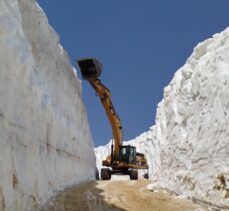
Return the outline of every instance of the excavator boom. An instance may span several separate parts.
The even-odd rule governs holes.
[[[113,161],[114,160],[118,160],[119,159],[120,147],[122,144],[122,128],[120,119],[117,113],[116,112],[111,100],[111,96],[110,91],[105,85],[104,86],[98,78],[101,74],[102,70],[102,66],[99,62],[98,60],[89,58],[90,59],[84,59],[78,60],[78,63],[80,67],[83,79],[88,80],[91,85],[94,89],[99,97],[104,108],[107,116],[110,122],[112,129],[113,136],[115,144],[114,147],[114,151],[111,156]]]
[[[116,160],[120,157],[119,156],[120,147],[122,144],[122,128],[120,119],[117,113],[116,112],[111,100],[110,91],[103,85],[99,79],[91,79],[93,80],[89,80],[89,81],[92,86],[96,91],[96,92],[100,98],[102,104],[104,108],[111,125],[112,129],[113,137],[115,142],[114,149],[114,155],[113,159]]]

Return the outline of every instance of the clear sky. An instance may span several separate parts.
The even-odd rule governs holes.
[[[155,118],[157,105],[161,100],[163,96],[163,89],[171,80],[176,70],[184,64],[192,52],[194,47],[200,42],[223,30],[229,26],[229,0],[108,0],[60,0],[56,1],[46,0],[37,0],[47,15],[50,23],[60,36],[61,42],[65,49],[68,53],[73,65],[78,70],[74,60],[83,57],[95,57],[99,59],[103,65],[104,69],[101,80],[111,91],[113,103],[121,119],[124,132],[124,139],[128,140],[133,138],[145,131],[155,123]],[[93,90],[86,81],[82,81],[83,96],[87,111],[93,138],[95,146],[104,145],[111,139],[112,135],[111,129],[103,108]],[[80,71],[77,75],[81,78]]]

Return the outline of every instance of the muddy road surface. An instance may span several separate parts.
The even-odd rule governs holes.
[[[125,180],[101,181],[91,182],[87,184],[82,185],[78,187],[69,189],[63,192],[58,194],[53,201],[50,201],[42,211],[111,211],[125,211],[123,210],[132,211],[203,211],[208,209],[203,207],[188,200],[177,198],[167,193],[159,191],[154,192],[147,190],[146,186],[151,182],[143,179],[136,181]]]

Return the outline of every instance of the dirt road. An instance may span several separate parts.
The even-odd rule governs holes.
[[[147,184],[149,184],[149,181],[145,180],[132,181],[128,180],[129,181],[104,181],[92,182],[88,184],[83,185],[79,187],[70,189],[64,192],[57,195],[56,199],[52,202],[45,208],[41,211],[107,211],[111,210],[122,211],[126,210],[131,211],[198,211],[203,211],[208,209],[201,207],[199,205],[195,204],[190,201],[176,198],[171,196],[167,193],[159,192],[155,193],[146,189]]]

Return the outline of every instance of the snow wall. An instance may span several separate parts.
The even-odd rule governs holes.
[[[95,179],[95,157],[93,151],[93,146],[86,113],[81,94],[81,83],[75,75],[67,55],[59,43],[59,38],[55,31],[49,26],[46,16],[34,0],[0,0],[0,207],[0,211],[31,210],[37,210],[60,189],[87,181]]]
[[[138,151],[145,153],[148,159],[150,166],[150,176],[153,181],[155,186],[160,186],[198,201],[203,201],[221,208],[229,209],[229,27],[226,30],[199,44],[195,48],[193,53],[187,61],[186,64],[177,71],[169,85],[164,90],[164,97],[158,105],[156,120],[156,125],[149,130],[127,144],[132,144],[137,146]],[[101,169],[101,161],[110,149],[108,145],[104,147],[99,147],[95,149],[97,160],[97,167]]]

